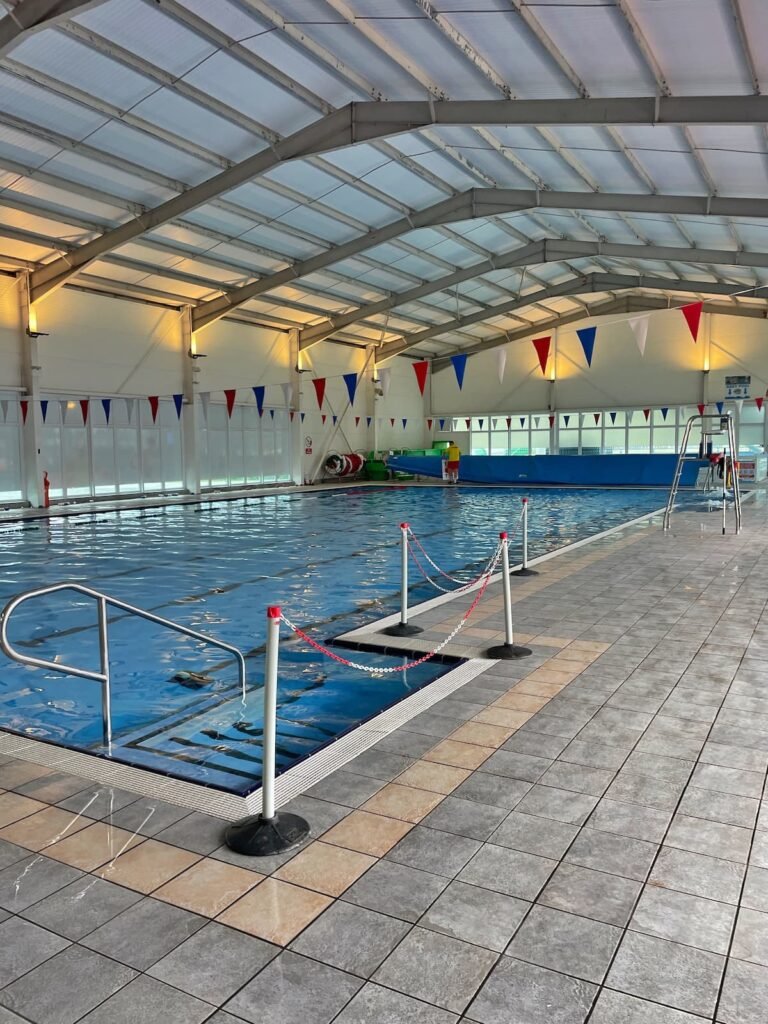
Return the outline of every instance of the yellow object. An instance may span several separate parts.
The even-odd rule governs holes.
[[[459,461],[460,455],[460,451],[457,445],[451,443],[447,450],[447,461],[452,462]]]

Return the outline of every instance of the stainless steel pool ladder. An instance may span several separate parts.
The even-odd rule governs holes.
[[[728,413],[716,414],[697,414],[688,418],[683,437],[663,519],[663,530],[669,530],[670,518],[678,492],[684,464],[688,462],[701,462],[700,456],[690,456],[686,454],[692,428],[695,421],[700,420],[702,445],[707,437],[723,433],[727,435],[733,486],[735,523],[735,533],[740,533],[742,521],[741,500],[737,462],[737,455],[732,415]],[[719,429],[707,431],[705,421],[714,420],[719,421]],[[725,498],[723,504],[723,533],[725,533]],[[726,467],[723,467],[725,481]]]
[[[112,743],[111,685],[107,609],[113,607],[224,650],[231,654],[237,661],[240,685],[244,692],[246,680],[246,667],[244,655],[238,648],[91,588],[78,583],[64,582],[23,592],[12,599],[0,613],[0,649],[11,659],[22,664],[51,670],[64,674],[100,682],[102,689],[102,711],[103,743],[110,750]],[[61,591],[73,591],[94,599],[97,603],[100,657],[100,672],[84,669],[23,654],[13,647],[8,638],[8,624],[15,609],[28,600]]]

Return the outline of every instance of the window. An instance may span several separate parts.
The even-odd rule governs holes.
[[[286,410],[266,410],[260,419],[256,405],[235,406],[231,418],[227,414],[225,405],[212,403],[208,408],[207,423],[203,418],[199,447],[201,463],[201,482],[204,487],[222,487],[284,482],[291,479],[291,422]]]
[[[21,422],[20,407],[17,401],[8,399],[8,404],[0,418],[0,501],[8,502],[21,500],[23,483],[23,466],[21,442]]]

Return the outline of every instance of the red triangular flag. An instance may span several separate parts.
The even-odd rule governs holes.
[[[471,426],[471,419],[466,417],[465,421],[466,429],[469,430]]]
[[[701,315],[703,308],[703,302],[700,301],[695,303],[691,303],[681,307],[680,310],[685,318],[695,343],[697,340]]]
[[[601,413],[597,412],[593,414],[594,416],[595,425],[599,425],[600,415],[600,414]]]
[[[762,410],[764,399],[763,397],[757,397],[755,400],[756,405],[759,411]]]
[[[551,336],[536,338],[532,342],[537,354],[543,375],[546,375],[546,367],[549,355],[551,340]]]
[[[697,408],[700,415],[703,415],[705,411],[706,405],[702,403],[697,405]]]
[[[291,409],[289,412],[290,421],[293,422],[295,417],[295,410]]]
[[[159,404],[159,396],[148,396],[148,400],[150,405],[153,423],[156,422],[158,412]]]
[[[549,425],[551,429],[554,425],[555,421],[555,416],[553,415],[549,415],[548,420],[549,418]]]
[[[236,389],[225,389],[224,391],[226,402],[228,417],[231,418],[236,398]]]
[[[429,365],[429,361],[421,361],[412,364],[417,380],[421,395],[423,396]]]
[[[644,407],[643,412],[645,419],[645,421],[648,422],[650,414],[650,408],[645,408]]]
[[[27,419],[29,402],[27,399],[21,399],[20,402],[20,407],[22,418],[22,423],[25,424]]]
[[[428,418],[427,421],[428,430],[431,431],[433,423],[433,419]]]
[[[355,426],[358,427],[360,423],[360,416],[355,416],[354,421],[355,419]]]
[[[327,415],[325,414],[321,414],[321,421],[323,425],[325,424],[327,419]]]
[[[87,422],[89,406],[89,399],[80,399],[80,405],[84,426]]]
[[[318,404],[318,408],[322,408],[324,398],[326,383],[326,378],[314,378],[312,382],[315,389]]]
[[[390,418],[390,423],[391,427],[394,427],[395,418]]]
[[[506,421],[507,429],[511,429],[511,424],[512,418],[510,417],[506,417]]]

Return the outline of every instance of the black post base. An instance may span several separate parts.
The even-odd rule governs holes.
[[[531,649],[515,644],[505,643],[491,647],[484,652],[484,656],[491,659],[506,660],[512,660],[527,657],[532,655]]]
[[[523,577],[536,576],[540,574],[536,571],[528,567],[521,567],[521,568],[510,572],[510,576],[519,576]]]
[[[258,815],[249,816],[227,827],[224,833],[224,841],[228,848],[239,854],[256,857],[273,855],[288,851],[301,843],[309,834],[310,828],[308,823],[297,815],[289,813],[276,813],[273,819],[265,819]]]
[[[409,623],[403,624],[401,621],[380,631],[386,635],[398,637],[405,637],[418,635],[423,632],[422,628],[416,625]]]

